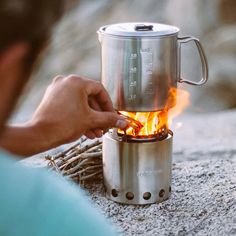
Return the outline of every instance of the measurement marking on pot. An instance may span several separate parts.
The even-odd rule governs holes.
[[[136,59],[137,58],[137,54],[135,53],[131,53],[130,58],[131,59]]]
[[[136,94],[130,94],[129,98],[127,99],[131,100],[131,101],[136,99]]]
[[[129,85],[131,87],[136,87],[136,81],[131,81]]]
[[[130,69],[130,73],[136,73],[137,72],[137,68],[135,67],[131,67]]]

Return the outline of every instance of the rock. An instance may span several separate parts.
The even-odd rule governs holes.
[[[174,121],[174,123],[171,129],[174,131],[174,137],[173,141],[174,145],[173,149],[174,155],[174,161],[176,162],[188,160],[196,160],[215,159],[224,158],[232,156],[236,153],[236,110],[231,110],[227,111],[217,112],[205,114],[190,114],[188,113],[178,117]],[[176,124],[181,124],[181,128]]]
[[[236,89],[235,80],[236,70],[235,66],[236,62],[236,26],[222,26],[212,32],[206,37],[206,41],[208,53],[209,69],[211,77],[207,85],[198,90],[197,97],[194,93],[195,99],[195,106],[200,103],[202,108],[205,110],[210,110],[207,108],[211,107],[211,111],[228,108],[234,108],[236,105]]]
[[[101,182],[87,186],[87,190],[91,199],[93,204],[109,219],[113,222],[117,229],[125,235],[138,235],[136,234],[150,235],[234,235],[236,231],[235,222],[236,224],[236,176],[235,172],[236,164],[236,155],[223,160],[205,160],[184,162],[178,163],[174,166],[173,171],[172,195],[169,200],[158,204],[154,204],[146,206],[140,206],[124,205],[113,202],[104,197],[104,192]],[[207,173],[215,173],[210,175]]]

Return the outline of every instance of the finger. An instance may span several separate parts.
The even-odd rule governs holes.
[[[88,132],[87,130],[84,134],[87,138],[92,139],[96,138],[96,136],[94,132],[90,130]]]
[[[123,129],[127,127],[128,123],[124,118],[115,113],[111,112],[107,112],[93,111],[92,109],[91,113],[93,114],[91,114],[93,122],[90,123],[90,124],[91,129],[99,129],[97,128],[104,130],[114,127],[120,128]]]
[[[87,90],[88,96],[94,96],[96,98],[97,102],[99,105],[101,109],[101,110],[106,111],[114,111],[113,107],[112,102],[107,92],[101,83],[95,81],[91,81],[88,83]]]
[[[62,75],[56,75],[58,76],[54,77],[53,81],[54,83],[59,81],[65,77]]]
[[[89,98],[89,106],[93,109],[99,111],[101,111],[100,105],[98,103],[94,98]]]
[[[95,129],[91,130],[93,131],[97,138],[98,138],[102,137],[103,133],[103,130],[99,129]]]

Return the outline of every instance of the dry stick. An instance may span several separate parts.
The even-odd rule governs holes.
[[[79,154],[89,150],[90,149],[95,146],[97,146],[103,143],[101,142],[103,141],[98,140],[94,142],[85,146],[78,150],[76,154]]]
[[[74,145],[73,145],[63,151],[59,153],[54,156],[54,160],[58,159],[60,157],[66,156],[65,155],[76,147],[80,145],[81,143],[81,141],[76,142]]]
[[[89,153],[86,152],[82,154],[81,155],[81,159],[85,159],[86,158],[90,159],[98,157],[101,157],[102,155],[102,151],[98,151],[100,152],[92,152],[94,153],[87,152]]]
[[[46,158],[44,159],[49,161],[48,164],[49,167],[52,168],[54,167],[54,169],[58,170],[58,168],[55,162],[53,157],[49,155],[47,155],[43,158]]]
[[[69,169],[63,173],[65,174],[63,175],[68,175],[76,173],[81,169],[84,169],[88,167],[92,167],[98,165],[102,165],[102,162],[96,162],[98,163],[92,162],[94,163],[88,162],[83,162],[85,163],[81,163],[84,165],[79,165],[70,169]]]
[[[83,137],[79,140],[78,145],[74,146],[75,147],[72,146],[71,150],[70,150],[65,154],[69,154],[74,151],[79,149],[80,148],[81,148],[82,143],[83,143],[89,138],[84,137],[83,139]]]
[[[54,169],[58,172],[80,182],[81,184],[81,180],[85,180],[94,177],[102,172],[102,141],[98,140],[85,146],[80,148],[81,143],[86,140],[81,140],[62,152],[54,156],[46,156],[45,159],[49,161],[50,167]],[[56,162],[55,159],[59,159]]]
[[[88,159],[85,159],[79,163],[74,167],[68,170],[64,171],[62,171],[63,176],[64,175],[68,175],[74,172],[75,171],[77,171],[82,165],[88,161]]]
[[[81,184],[83,184],[82,181],[87,180],[90,178],[94,177],[102,173],[102,170],[95,172],[94,173],[87,176],[78,177],[80,176],[76,177],[71,178],[75,181],[77,181]]]
[[[47,155],[43,158],[45,158],[45,160],[49,161],[48,164],[49,167],[52,168],[52,162],[51,164],[52,156],[48,155]]]
[[[57,172],[61,172],[60,171],[53,158],[51,158],[50,162]]]
[[[88,140],[88,138],[84,136],[83,136],[79,139],[80,143],[80,147],[81,145],[81,144]]]
[[[44,159],[50,161],[52,157],[51,155],[47,155],[43,158],[46,158]]]
[[[100,142],[102,141],[98,140],[93,143],[89,144],[85,146],[80,149],[73,151],[75,152],[70,153],[70,155],[66,156],[63,160],[59,160],[57,163],[58,166],[61,167],[59,166],[63,165],[64,162],[69,160],[70,159],[74,156],[82,153],[88,150],[93,147],[98,145],[102,143]]]
[[[86,161],[86,165],[94,165],[100,163],[102,163],[102,160],[99,156],[98,158],[95,159],[94,157],[94,160],[89,160],[87,163]]]
[[[102,150],[102,144],[100,144],[94,147],[89,149],[90,150],[85,151],[86,153],[97,152]]]
[[[94,173],[87,176],[84,176],[80,178],[80,181],[88,179],[103,172],[104,171],[100,170],[96,172],[94,172]]]
[[[76,171],[85,163],[89,161],[90,161],[90,160],[88,156],[86,157],[88,158],[85,158],[74,167],[66,171],[63,171],[63,174],[68,175],[66,174],[70,174]],[[100,153],[96,154],[98,153],[90,153],[93,155],[90,155],[90,158],[93,157],[93,158],[98,157],[102,156],[101,155]],[[62,168],[59,169],[65,169],[65,167],[69,165],[71,163],[67,163],[64,168],[60,167]]]
[[[72,178],[76,177],[81,174],[89,170],[93,170],[101,167],[104,165],[99,164],[101,165],[96,165],[87,167],[84,169],[75,173],[71,174],[68,175],[68,177]]]
[[[62,166],[61,167],[62,170],[63,166],[72,164],[74,162],[80,159],[82,160],[83,159],[90,159],[100,157],[102,156],[102,152],[95,152],[91,153],[83,153],[70,159],[69,161]]]
[[[65,167],[71,164],[79,159],[85,159],[98,157],[102,155],[102,152],[98,152],[96,153],[83,153],[70,159],[68,162],[63,165],[59,166],[60,171],[61,170],[67,168]]]
[[[89,159],[88,158],[86,159],[81,160],[81,162],[77,162],[76,165],[72,166],[73,165],[67,166],[71,169],[74,168],[75,168],[79,165],[81,165],[81,167],[84,166],[89,166],[99,164],[103,163],[102,162],[102,161],[101,157],[97,157],[99,158]],[[83,161],[86,160],[88,161],[82,163],[82,165],[80,164],[82,161]],[[69,170],[69,169],[63,169],[65,172]]]

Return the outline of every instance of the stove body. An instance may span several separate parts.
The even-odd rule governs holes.
[[[111,199],[120,203],[135,204],[148,204],[156,202],[161,202],[169,197],[171,190],[172,142],[172,133],[170,132],[167,138],[161,141],[141,142],[130,142],[124,141],[119,137],[115,137],[112,132],[105,133],[103,141],[103,146],[104,182],[106,189],[106,196]]]

